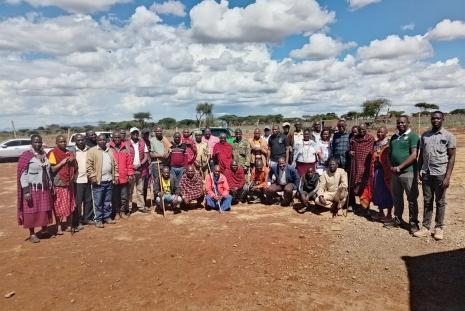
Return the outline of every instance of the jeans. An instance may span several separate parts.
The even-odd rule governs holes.
[[[95,221],[100,222],[106,221],[106,220],[110,219],[112,210],[111,206],[112,192],[112,181],[102,181],[100,185],[96,184],[92,184],[92,194],[94,203],[94,207]]]
[[[423,180],[422,186],[424,198],[424,207],[423,222],[423,226],[430,230],[433,211],[433,201],[436,201],[436,207],[435,228],[444,228],[444,222],[446,205],[445,195],[446,197],[446,190],[442,188],[442,185],[445,175],[440,175],[436,176],[430,175],[424,175]]]
[[[113,185],[112,194],[112,218],[114,218],[116,214],[123,213],[129,213],[128,194],[129,190],[128,187],[128,183],[124,183],[126,184],[121,184]]]
[[[231,195],[227,195],[227,196],[222,198],[219,204],[221,206],[219,207],[221,211],[227,211],[231,209],[232,197]],[[208,195],[206,197],[206,204],[210,207],[214,209],[218,209],[218,202]]]
[[[179,184],[182,176],[184,172],[184,167],[173,167],[171,168],[170,177],[174,177],[176,180],[177,184]]]
[[[94,210],[92,196],[91,187],[89,183],[75,183],[76,189],[76,208],[73,215],[73,226],[76,227],[79,225],[79,222],[85,224],[94,219]]]
[[[419,194],[418,187],[418,183],[417,174],[413,172],[409,172],[397,175],[393,173],[391,180],[391,188],[393,199],[394,207],[395,209],[394,214],[398,219],[402,219],[403,212],[404,208],[404,204],[403,195],[405,191],[408,203],[409,211],[409,222],[410,226],[414,226],[418,225],[418,204],[417,199]]]
[[[169,194],[164,194],[163,197],[165,206],[167,204],[175,203],[174,204],[176,205],[182,202],[182,200],[181,196]],[[160,205],[160,196],[158,196],[157,195],[156,200],[157,205]]]

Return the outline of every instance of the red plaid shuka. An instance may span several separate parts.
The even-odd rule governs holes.
[[[188,178],[187,174],[185,172],[181,178],[180,183],[181,194],[183,198],[184,199],[188,202],[197,199],[203,195],[204,194],[203,189],[203,182],[198,172],[197,171],[192,179]]]
[[[354,156],[352,157],[350,175],[350,187],[353,194],[357,195],[361,195],[366,185],[367,187],[370,170],[373,148],[375,140],[373,136],[367,133],[364,137],[358,137],[356,134],[350,142],[350,150],[355,152]]]
[[[186,164],[188,165],[193,165],[197,156],[197,152],[196,143],[194,140],[189,137],[186,138],[185,136],[181,137],[181,143],[187,143],[189,144],[186,149]]]
[[[228,182],[230,189],[241,189],[244,185],[246,181],[245,178],[245,174],[243,168],[239,165],[237,170],[236,172],[232,171],[232,169],[225,170],[223,173],[225,176]]]
[[[55,191],[53,207],[56,216],[60,218],[65,218],[69,216],[74,211],[75,207],[75,198],[74,191],[72,186],[68,187],[55,187]]]

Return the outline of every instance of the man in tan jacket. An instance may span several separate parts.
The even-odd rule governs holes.
[[[348,194],[348,184],[347,173],[342,169],[338,168],[338,162],[334,159],[330,159],[328,163],[328,169],[320,177],[320,181],[315,202],[318,205],[327,208],[331,208],[333,213],[342,216],[343,212],[342,209],[345,205]]]
[[[87,153],[86,166],[87,175],[92,187],[92,193],[94,204],[95,223],[97,228],[104,228],[104,223],[115,224],[115,220],[111,220],[111,211],[112,185],[118,183],[118,167],[112,153],[106,143],[105,136],[99,135],[97,138],[97,146],[90,148]]]

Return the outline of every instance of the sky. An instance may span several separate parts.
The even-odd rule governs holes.
[[[174,0],[0,0],[0,128],[7,128],[12,119],[19,128],[43,126],[51,123],[68,124],[129,120],[135,112],[150,112],[154,120],[167,117],[195,119],[195,108],[198,103],[213,102],[215,115],[283,114],[288,117],[330,112],[340,114],[359,109],[364,100],[382,97],[391,100],[391,110],[415,112],[414,104],[420,102],[436,103],[443,112],[465,107],[465,1],[461,0],[231,0],[178,1]]]

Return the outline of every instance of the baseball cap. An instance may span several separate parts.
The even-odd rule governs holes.
[[[131,130],[128,132],[132,133],[136,131],[138,131],[140,134],[140,131],[137,127],[133,127],[129,129]]]
[[[284,122],[282,126],[282,127],[286,127],[286,126],[290,127],[290,123],[288,122]]]
[[[149,133],[150,133],[150,130],[148,128],[144,128],[142,131],[142,134]]]
[[[267,124],[264,128],[265,132],[267,130],[269,130],[272,128],[268,125]]]

